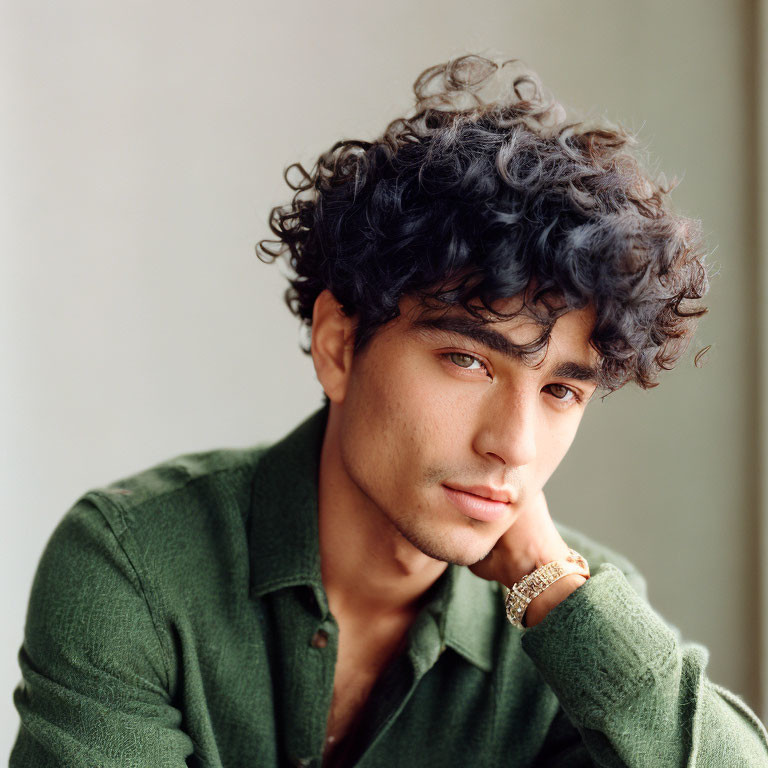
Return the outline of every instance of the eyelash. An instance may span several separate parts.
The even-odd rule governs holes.
[[[455,367],[465,370],[470,370],[449,361],[452,356],[457,356],[466,357],[478,362],[488,374],[487,366],[477,356],[464,352],[447,352],[440,356],[452,363]],[[557,400],[564,403],[575,404],[582,402],[582,398],[577,391],[563,384],[556,384],[552,385],[546,385],[561,387],[571,393],[573,397],[570,400],[553,396]]]

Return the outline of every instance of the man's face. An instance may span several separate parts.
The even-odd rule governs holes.
[[[554,325],[548,349],[533,361],[544,363],[535,369],[503,350],[505,340],[520,344],[536,339],[542,331],[526,315],[482,326],[460,307],[441,314],[436,327],[418,322],[429,317],[415,300],[407,297],[400,303],[401,316],[379,330],[365,348],[353,358],[346,394],[340,406],[340,450],[344,470],[360,494],[361,514],[384,515],[399,533],[418,550],[438,560],[470,566],[484,557],[515,520],[523,506],[541,490],[570,447],[587,404],[597,385],[576,367],[593,368],[600,358],[588,344],[595,317],[592,307],[563,315]],[[492,504],[476,498],[493,492],[506,496],[507,502]],[[493,306],[506,312],[519,308],[520,299],[510,299]],[[486,333],[486,344],[465,334],[474,330]],[[566,363],[578,364],[557,372]]]

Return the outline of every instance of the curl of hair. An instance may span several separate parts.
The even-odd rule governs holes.
[[[297,162],[286,169],[285,180],[294,193],[290,203],[272,209],[268,223],[277,240],[262,240],[256,248],[260,258],[269,262],[283,256],[295,274],[285,295],[289,308],[310,328],[314,303],[321,290],[329,289],[348,316],[355,316],[355,351],[361,351],[379,327],[398,316],[400,299],[414,294],[429,308],[461,306],[482,322],[503,320],[525,311],[543,327],[539,339],[519,347],[524,356],[546,347],[555,320],[567,311],[593,305],[597,318],[590,342],[600,355],[600,387],[612,392],[632,380],[644,389],[654,387],[659,370],[672,368],[685,350],[706,307],[689,303],[701,299],[709,287],[699,223],[672,212],[667,196],[674,186],[651,178],[631,151],[637,140],[620,127],[605,122],[567,122],[563,108],[545,93],[537,76],[514,59],[500,63],[471,54],[425,70],[414,83],[416,104],[413,115],[394,119],[377,140],[341,140],[320,156],[310,172]],[[492,306],[500,299],[525,296],[520,312],[505,314]]]

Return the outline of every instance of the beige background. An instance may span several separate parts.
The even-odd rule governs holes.
[[[0,754],[8,754],[19,722],[10,698],[19,677],[16,659],[31,580],[44,543],[67,508],[85,490],[181,452],[276,439],[319,405],[321,394],[308,359],[300,353],[298,325],[282,304],[283,280],[277,267],[263,265],[253,254],[270,206],[287,199],[281,169],[295,159],[309,163],[338,137],[370,138],[410,105],[410,83],[423,68],[465,51],[496,52],[525,59],[564,103],[614,118],[637,130],[659,168],[684,178],[674,197],[680,210],[703,220],[715,276],[709,300],[710,310],[684,360],[650,393],[628,388],[590,406],[573,448],[547,487],[552,514],[627,554],[647,576],[652,603],[690,639],[710,649],[709,675],[761,711],[759,678],[761,609],[757,574],[762,422],[759,287],[758,197],[764,135],[759,122],[759,8],[750,2],[568,0],[374,3],[296,0],[290,3],[102,2],[5,1],[0,22],[2,129],[0,304],[3,543],[0,642]],[[705,367],[693,368],[693,352],[711,343]]]

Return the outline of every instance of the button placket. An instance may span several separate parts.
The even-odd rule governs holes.
[[[304,765],[316,768],[321,764],[321,756],[326,736],[328,713],[332,701],[335,653],[337,645],[338,629],[332,619],[313,610],[308,610],[299,590],[292,591],[276,592],[274,612],[284,621],[278,621],[279,632],[275,639],[275,646],[282,654],[280,685],[285,693],[280,699],[280,719],[285,724],[284,745],[286,765]],[[322,640],[312,642],[321,628],[327,637],[327,645],[321,648]]]

